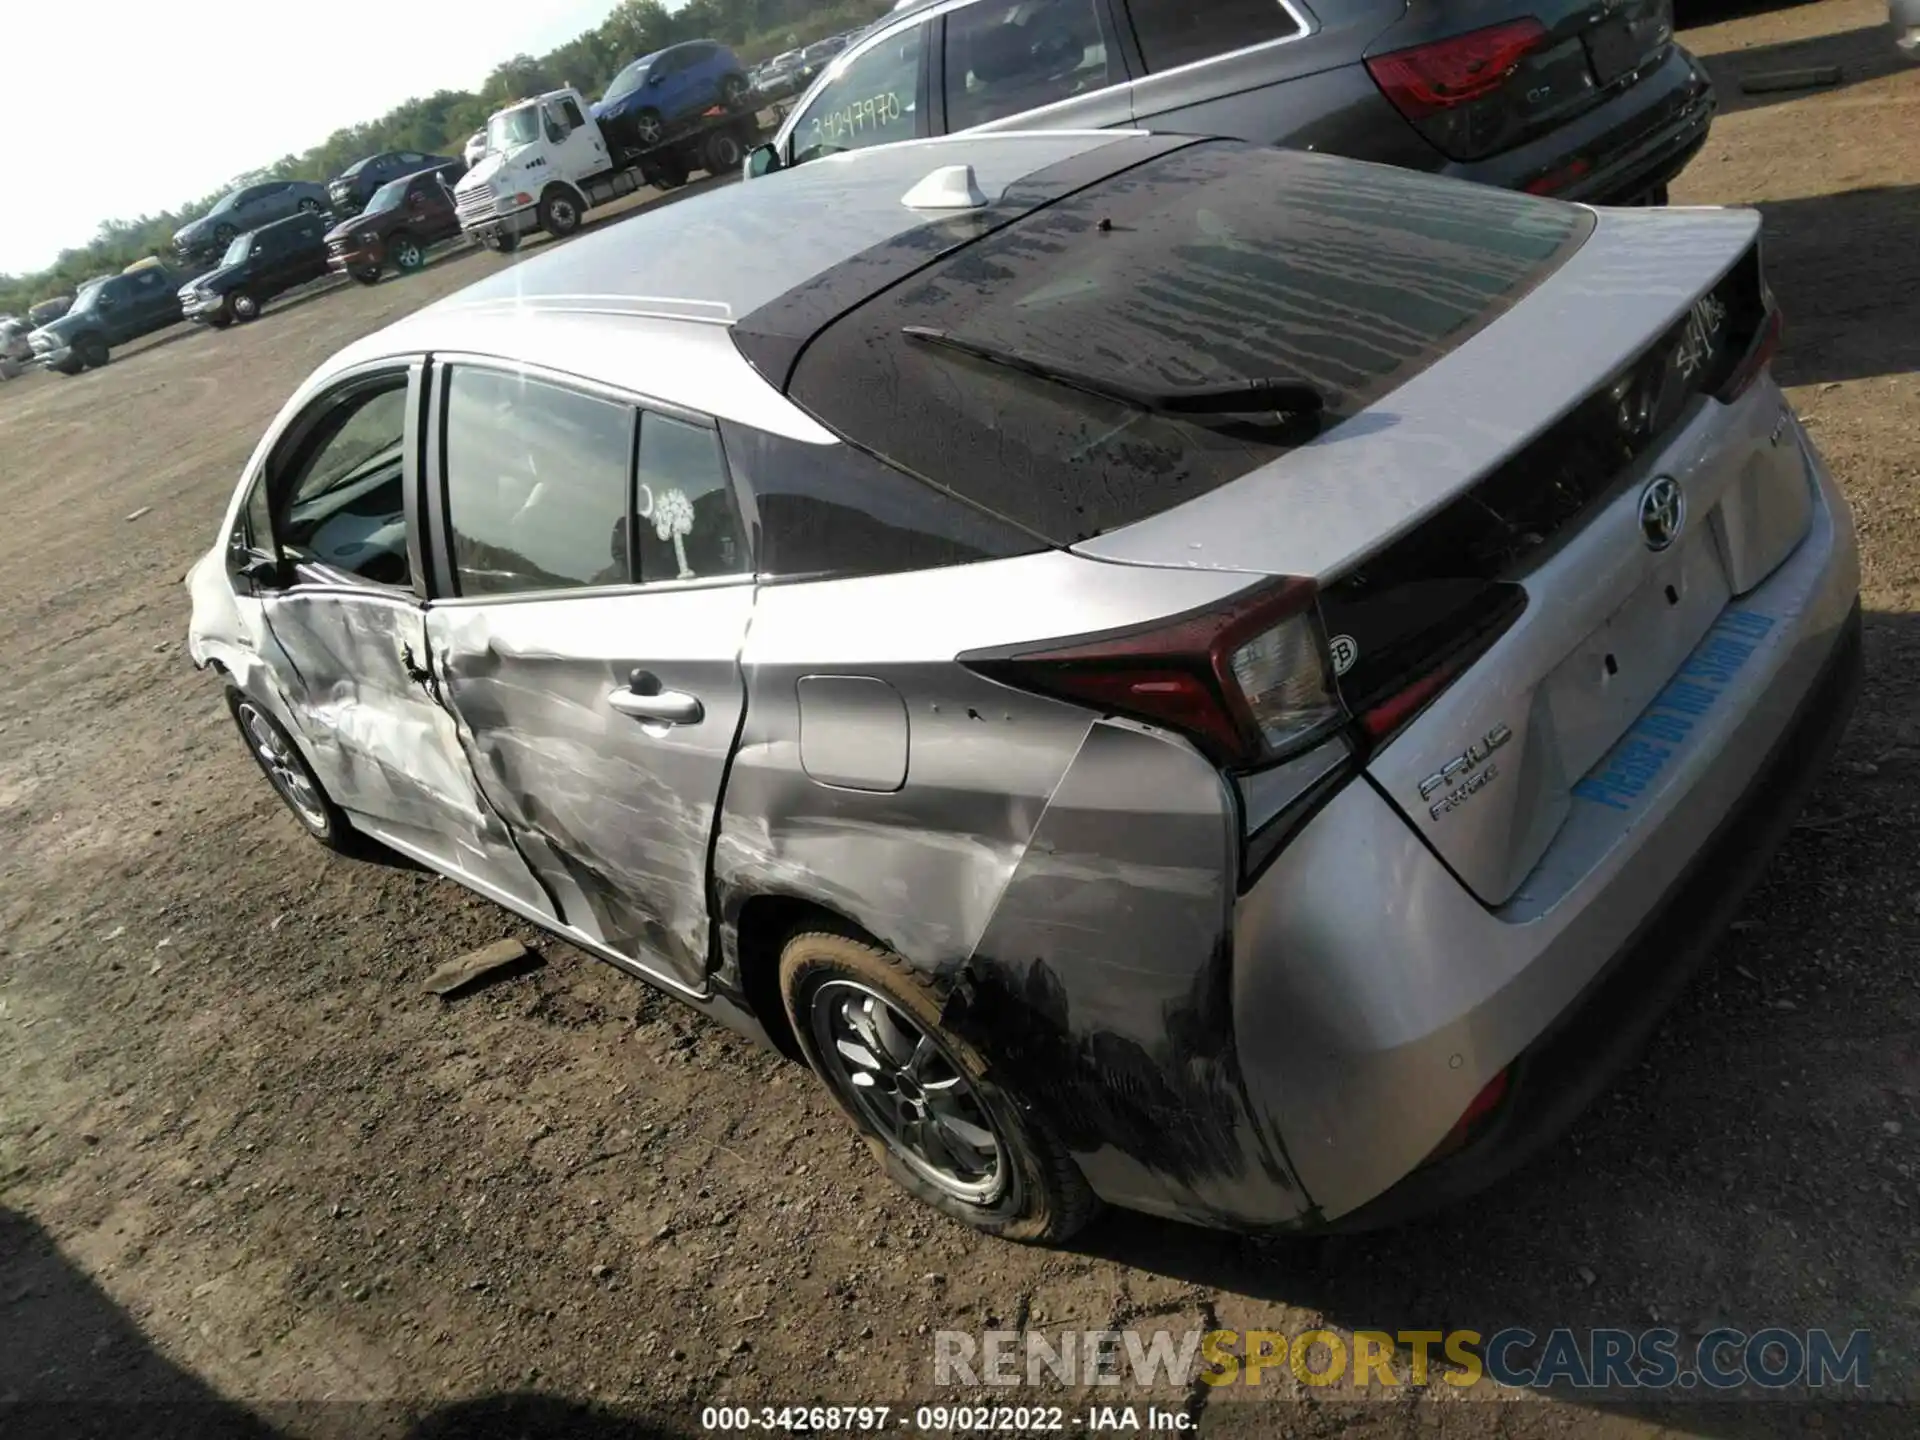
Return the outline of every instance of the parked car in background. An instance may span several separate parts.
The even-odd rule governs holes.
[[[324,215],[330,206],[326,188],[313,182],[273,180],[238,187],[229,193],[204,216],[177,231],[173,243],[177,256],[188,262],[205,262],[219,258],[236,236],[297,213]]]
[[[716,106],[737,111],[747,106],[752,93],[742,66],[727,46],[705,39],[673,46],[632,62],[617,75],[590,112],[615,150],[639,152],[665,143]]]
[[[797,93],[802,87],[800,76],[800,49],[784,52],[770,60],[757,71],[753,81],[754,91],[763,99],[773,101],[787,98]]]
[[[834,36],[805,47],[799,54],[797,65],[799,81],[803,86],[811,83],[833,58],[845,50],[849,42],[847,36]]]
[[[179,304],[185,317],[222,329],[235,322],[245,323],[257,318],[265,303],[279,294],[329,273],[325,219],[316,215],[298,214],[234,238],[216,267],[178,289]]]
[[[0,378],[14,378],[33,361],[33,351],[28,337],[34,326],[29,319],[9,315],[0,318]]]
[[[1909,59],[1920,60],[1920,0],[1889,0],[1889,20],[1897,50]]]
[[[60,295],[46,298],[35,303],[30,307],[27,316],[28,321],[35,327],[43,326],[59,318],[66,313],[73,303],[73,296]]]
[[[363,213],[334,227],[325,237],[329,266],[367,285],[376,282],[389,264],[402,273],[410,273],[424,266],[428,247],[459,235],[460,226],[452,187],[464,176],[465,166],[452,160],[436,168],[391,181],[373,196]]]
[[[67,312],[34,330],[29,337],[37,361],[67,375],[108,364],[112,347],[178,322],[183,317],[178,296],[179,278],[165,267],[156,265],[129,273],[107,277],[81,288]]]
[[[463,161],[469,169],[479,162],[487,152],[487,132],[484,128],[468,138],[463,150]]]
[[[1527,15],[1484,25],[1485,7],[1383,0],[1266,0],[1198,5],[1191,0],[967,0],[900,11],[881,22],[833,62],[749,168],[751,174],[837,151],[974,128],[1138,128],[1156,131],[1217,134],[1388,163],[1563,198],[1606,203],[1664,203],[1669,182],[1703,145],[1714,113],[1715,92],[1704,68],[1674,41],[1670,0],[1540,0]]]
[[[349,217],[361,213],[375,192],[388,183],[422,170],[462,164],[451,157],[412,151],[392,151],[370,156],[358,161],[329,183],[328,192],[331,210],[336,217]]]
[[[309,377],[262,438],[190,577],[189,654],[218,680],[249,752],[308,836],[335,849],[377,840],[751,1035],[804,1056],[894,1180],[950,1217],[1011,1239],[1061,1241],[1106,1202],[1231,1229],[1374,1227],[1468,1195],[1546,1144],[1632,1059],[1787,832],[1845,730],[1861,677],[1860,561],[1847,499],[1769,372],[1781,325],[1762,267],[1757,211],[1596,209],[1327,155],[1176,135],[1058,131],[887,146],[658,208],[527,260],[345,349]],[[793,1152],[766,1145],[768,1174],[792,1174]]]

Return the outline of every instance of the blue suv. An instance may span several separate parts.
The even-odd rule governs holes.
[[[632,62],[617,75],[592,111],[611,147],[618,151],[641,152],[675,138],[716,105],[732,112],[747,108],[752,91],[744,71],[729,48],[719,42],[703,40],[675,45]]]

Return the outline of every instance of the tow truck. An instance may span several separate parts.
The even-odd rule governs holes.
[[[508,105],[490,117],[486,133],[487,155],[456,185],[456,212],[462,231],[483,246],[500,251],[514,251],[526,235],[539,231],[560,239],[577,230],[589,212],[649,185],[664,191],[684,184],[695,169],[718,175],[737,171],[762,132],[758,114],[716,106],[695,117],[682,131],[642,150],[617,148],[609,142],[579,91],[568,86]]]

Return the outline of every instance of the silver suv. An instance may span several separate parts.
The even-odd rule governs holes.
[[[1705,143],[1715,99],[1704,69],[1673,40],[1671,0],[1538,0],[1522,11],[1465,0],[1353,0],[1339,5],[1296,0],[927,0],[898,10],[851,45],[798,104],[772,143],[749,158],[750,177],[840,150],[981,128],[1138,128],[1242,138],[1405,166],[1542,194],[1605,203],[1665,202],[1667,184]]]
[[[1322,156],[1183,137],[1051,132],[886,146],[653,210],[517,266],[336,355],[287,403],[240,479],[211,551],[191,571],[191,655],[220,674],[249,749],[313,838],[398,850],[814,1067],[900,1183],[955,1218],[1018,1239],[1063,1239],[1102,1201],[1224,1226],[1371,1224],[1478,1186],[1565,1124],[1652,1023],[1775,845],[1846,721],[1858,672],[1858,565],[1847,504],[1767,370],[1779,333],[1751,211],[1602,211]]]

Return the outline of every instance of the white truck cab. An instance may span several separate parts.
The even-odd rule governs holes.
[[[526,234],[541,230],[559,239],[577,230],[587,212],[650,184],[665,189],[684,183],[693,168],[704,167],[716,174],[737,169],[758,131],[757,118],[715,111],[712,120],[685,137],[642,154],[615,154],[580,91],[567,87],[507,105],[490,117],[486,133],[487,152],[454,189],[461,230],[489,248],[512,251]]]
[[[637,188],[637,181],[595,198],[601,182],[618,173],[605,139],[580,93],[570,87],[511,104],[490,116],[486,134],[487,153],[463,178],[454,191],[461,228],[491,248],[513,249],[523,235],[539,229],[559,237],[574,232],[589,208]]]

